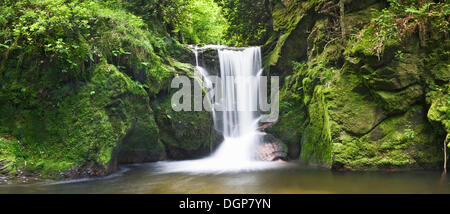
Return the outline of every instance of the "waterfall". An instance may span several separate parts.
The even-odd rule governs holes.
[[[235,161],[239,162],[252,160],[256,144],[259,142],[260,138],[257,132],[258,121],[259,115],[257,109],[258,86],[257,75],[260,75],[260,71],[262,66],[261,61],[260,47],[250,47],[243,50],[222,49],[218,49],[220,65],[221,89],[223,95],[221,100],[215,100],[214,106],[218,105],[222,107],[222,111],[213,111],[214,121],[216,129],[222,132],[224,137],[224,141],[212,157],[226,161]]]
[[[163,172],[176,172],[209,173],[264,169],[279,166],[279,163],[271,162],[259,161],[255,159],[255,148],[261,140],[261,136],[257,129],[260,116],[258,109],[258,92],[259,88],[258,81],[262,71],[262,64],[260,47],[237,48],[231,48],[223,46],[206,46],[205,48],[217,50],[219,58],[220,68],[220,76],[215,89],[223,96],[214,95],[211,100],[212,112],[215,129],[223,135],[224,139],[215,152],[209,157],[203,159],[190,161],[161,162],[160,165]],[[196,66],[196,72],[200,75],[206,89],[209,91],[214,87],[214,82],[209,75],[208,70],[199,65],[198,50],[197,46],[194,50]]]

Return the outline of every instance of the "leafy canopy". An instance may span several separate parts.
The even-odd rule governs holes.
[[[269,8],[269,0],[215,0],[223,10],[224,16],[229,22],[229,27],[226,32],[226,38],[231,45],[239,46],[256,45],[264,44],[269,38],[272,27],[272,21],[271,12]]]
[[[152,28],[159,28],[158,32],[168,32],[173,36],[179,39],[182,43],[199,44],[216,44],[225,43],[223,38],[228,26],[228,22],[224,17],[221,9],[214,0],[167,0],[163,1],[155,0],[143,0],[139,1],[124,1],[123,4],[128,10],[144,19]],[[161,22],[163,26],[161,27]]]

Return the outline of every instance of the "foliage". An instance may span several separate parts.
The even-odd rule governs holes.
[[[228,27],[228,22],[223,16],[221,12],[221,8],[212,0],[192,0],[192,3],[186,7],[189,18],[185,20],[179,25],[175,31],[179,31],[181,35],[181,41],[185,43],[202,44],[219,44],[224,43],[223,37]]]
[[[3,17],[0,28],[0,41],[3,45],[2,66],[7,66],[8,59],[19,57],[19,59],[32,57],[41,64],[33,69],[40,70],[39,67],[52,66],[57,67],[60,72],[67,73],[66,79],[79,79],[86,70],[86,66],[104,59],[117,66],[132,71],[139,71],[159,80],[166,75],[160,59],[156,52],[163,56],[163,48],[160,39],[151,34],[147,29],[146,25],[140,18],[120,9],[111,9],[96,1],[34,0],[21,0],[19,1],[7,1],[1,4],[2,10],[7,10],[9,15]],[[21,66],[22,60],[17,60],[17,67]],[[136,73],[129,73],[134,77]]]
[[[269,8],[269,0],[215,0],[223,9],[224,16],[228,20],[230,25],[226,33],[226,37],[230,44],[238,46],[255,45],[264,44],[270,35],[272,27],[271,20],[271,14]]]
[[[186,11],[185,8],[190,4],[192,0],[166,0],[162,1],[156,0],[139,0],[129,1],[117,0],[113,0],[108,4],[123,5],[127,9],[135,14],[140,16],[148,23],[158,23],[164,26],[164,31],[170,31],[174,30],[184,22],[189,19],[189,15]]]
[[[380,57],[386,46],[396,45],[410,37],[414,33],[418,33],[422,46],[426,46],[428,37],[434,37],[435,39],[441,35],[448,37],[449,23],[448,19],[450,12],[450,5],[444,1],[418,0],[389,0],[390,6],[380,11],[376,11],[377,15],[366,28],[361,31],[350,40],[350,44],[354,43],[352,51],[357,51],[359,50],[368,55],[375,55]]]
[[[151,0],[149,1],[124,1],[125,8],[143,18],[151,26],[157,29],[158,25],[157,23],[155,27],[155,21],[162,24],[165,28],[157,30],[160,32],[168,32],[184,43],[199,44],[216,44],[223,43],[223,35],[227,28],[228,23],[222,14],[221,8],[212,0],[169,0],[163,1]]]

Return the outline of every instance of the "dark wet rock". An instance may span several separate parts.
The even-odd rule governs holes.
[[[213,48],[207,48],[205,49],[201,49],[197,50],[198,52],[198,63],[199,65],[207,70],[209,75],[220,75],[220,65],[219,61],[218,50]]]
[[[236,51],[237,50],[242,50],[242,51],[246,48],[236,47],[214,46],[204,46],[206,47],[199,48],[197,49],[198,57],[198,65],[206,69],[211,76],[215,75],[220,76],[220,66],[218,50],[232,50]],[[194,58],[193,65],[195,65],[195,56]],[[194,50],[194,47],[191,47],[192,51]]]

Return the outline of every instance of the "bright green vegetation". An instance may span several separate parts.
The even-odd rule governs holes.
[[[228,22],[223,16],[221,12],[221,8],[212,0],[194,0],[186,9],[189,14],[190,19],[182,21],[182,25],[179,30],[182,36],[182,41],[186,43],[197,44],[225,44],[224,35],[227,29]]]
[[[169,33],[183,43],[190,44],[221,44],[225,43],[225,38],[223,37],[228,27],[228,22],[221,13],[222,9],[212,0],[167,0],[163,1],[153,0],[148,1],[123,1],[124,6],[147,21],[151,27],[157,29],[162,27],[160,25],[166,26],[161,31]],[[120,0],[115,2],[121,2]]]
[[[449,3],[445,1],[415,0],[342,0],[330,1],[318,0],[296,1],[266,0],[169,0],[163,1],[85,0],[3,0],[0,7],[0,175],[33,174],[46,177],[104,175],[114,171],[118,163],[128,163],[169,159],[184,159],[204,156],[218,137],[212,128],[212,118],[209,112],[174,112],[170,105],[170,79],[182,73],[192,77],[193,55],[186,44],[226,44],[238,46],[262,45],[266,74],[281,76],[282,83],[279,121],[269,129],[270,135],[286,144],[290,158],[340,169],[358,170],[396,168],[425,168],[442,167],[443,158],[443,144],[450,144],[450,131],[449,10]]]

